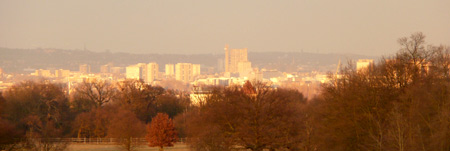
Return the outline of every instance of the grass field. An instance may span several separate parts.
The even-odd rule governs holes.
[[[67,149],[70,151],[119,151],[121,150],[120,146],[115,145],[95,144],[70,144]],[[168,147],[163,150],[167,151],[190,151],[189,147],[187,145],[180,143],[176,144],[172,147]],[[155,147],[148,147],[147,145],[143,145],[136,149],[138,151],[158,151],[159,148]]]

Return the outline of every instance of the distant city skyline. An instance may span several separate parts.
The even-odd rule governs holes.
[[[372,1],[345,0],[341,1],[329,0],[308,1],[304,0],[288,0],[284,1],[252,0],[245,1],[231,0],[227,1],[191,0],[168,0],[134,1],[102,0],[95,1],[81,0],[60,1],[56,0],[40,1],[28,1],[2,0],[0,4],[0,47],[15,48],[31,48],[86,49],[98,52],[110,51],[115,52],[177,54],[199,54],[208,53],[219,54],[223,53],[223,45],[229,44],[236,48],[248,48],[248,52],[280,52],[347,53],[370,55],[375,56],[390,55],[396,52],[400,46],[396,42],[398,38],[410,35],[415,32],[422,32],[427,36],[426,41],[430,44],[437,45],[441,44],[450,45],[450,0],[433,0],[429,1],[415,0],[404,0],[392,1],[388,0]]]

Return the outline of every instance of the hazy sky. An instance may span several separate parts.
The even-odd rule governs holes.
[[[81,49],[86,46],[88,50],[97,51],[109,50],[114,52],[151,53],[223,53],[223,46],[228,43],[231,48],[247,47],[249,51],[296,51],[330,53],[352,53],[374,55],[383,55],[395,53],[399,47],[396,42],[398,38],[409,35],[414,32],[420,31],[427,35],[427,42],[431,44],[441,44],[450,45],[450,0],[222,0],[92,0],[0,0],[0,47],[19,48],[48,48]]]

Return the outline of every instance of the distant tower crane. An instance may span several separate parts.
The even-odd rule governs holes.
[[[339,59],[337,66],[337,68],[335,74],[335,86],[337,87],[338,74],[341,64],[341,59]]]
[[[335,73],[336,77],[338,73],[341,65],[341,59],[339,59],[337,66],[337,68]]]

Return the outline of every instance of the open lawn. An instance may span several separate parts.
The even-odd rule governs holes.
[[[67,149],[67,150],[72,151],[119,151],[121,150],[120,146],[116,145],[100,144],[70,144]],[[168,147],[163,150],[167,151],[190,151],[189,147],[186,144],[182,143],[178,143],[174,145],[176,146],[170,147]],[[136,149],[138,151],[158,151],[159,148],[155,147],[148,147],[147,145],[143,145]]]

